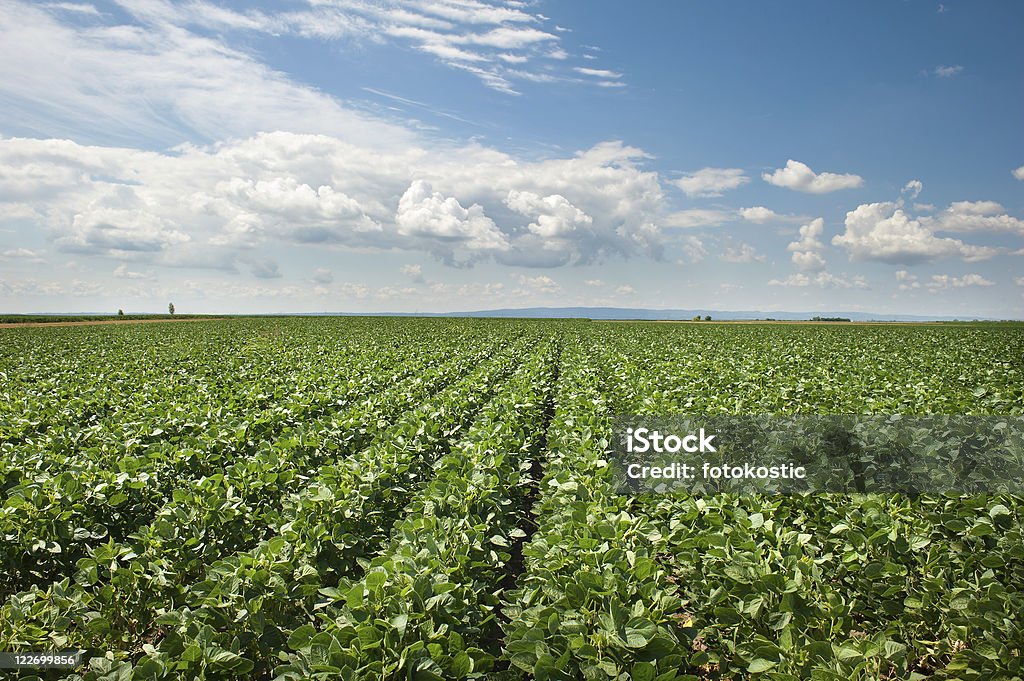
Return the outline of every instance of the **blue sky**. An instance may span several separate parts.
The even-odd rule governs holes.
[[[0,311],[159,311],[172,299],[181,312],[400,311],[591,305],[900,313],[1024,317],[1024,59],[1016,40],[1024,10],[1017,2],[642,2],[540,2],[312,0],[127,0],[30,2],[0,0]]]

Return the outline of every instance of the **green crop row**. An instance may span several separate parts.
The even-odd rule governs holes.
[[[82,648],[87,667],[46,678],[131,679],[591,679],[606,681],[691,679],[1019,679],[1024,676],[1024,495],[628,495],[620,493],[609,461],[614,417],[734,414],[1024,414],[1024,328],[1018,325],[900,326],[674,325],[502,320],[306,318],[209,321],[193,324],[0,330],[0,497],[0,651]]]

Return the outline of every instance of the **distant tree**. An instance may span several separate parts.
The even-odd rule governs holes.
[[[705,315],[704,317],[704,321],[711,321],[712,319],[713,318],[709,315]]]
[[[172,301],[168,306],[168,310],[170,315],[174,315],[175,313],[175,307]]]
[[[123,309],[119,309],[118,312],[118,316],[124,316],[124,313]]]
[[[697,315],[692,318],[692,321],[701,321],[701,316],[699,315]]]

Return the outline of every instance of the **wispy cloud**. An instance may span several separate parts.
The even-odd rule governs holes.
[[[80,15],[93,16],[99,16],[100,12],[94,5],[85,3],[63,2],[53,2],[49,3],[43,3],[42,6],[46,9],[72,13]]]
[[[510,94],[518,93],[513,84],[518,76],[505,65],[517,64],[521,73],[528,64],[533,72],[542,66],[568,59],[571,55],[560,43],[570,28],[550,24],[550,18],[525,8],[475,0],[403,0],[397,3],[368,0],[307,0],[300,8],[274,11],[253,9],[237,11],[214,4],[208,0],[192,0],[186,4],[160,0],[142,3],[117,0],[123,9],[140,21],[153,25],[203,28],[221,31],[246,31],[330,41],[347,40],[369,43],[387,41],[431,55],[442,64],[474,75],[487,87]],[[595,69],[607,75],[597,85],[604,86],[622,76],[610,70]],[[585,78],[573,82],[586,83]]]
[[[724,192],[735,189],[749,182],[749,178],[741,168],[724,168],[707,167],[687,174],[673,183],[689,197],[714,197],[721,196]]]
[[[611,79],[617,79],[622,77],[621,73],[603,69],[596,69],[584,67],[575,67],[573,70],[584,75],[592,76],[600,78]]]
[[[933,70],[933,74],[942,78],[947,78],[955,76],[963,72],[964,71],[964,67],[960,65],[939,65]]]

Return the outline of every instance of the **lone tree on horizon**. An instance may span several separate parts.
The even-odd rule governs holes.
[[[170,315],[174,315],[175,311],[175,307],[172,301],[168,305],[168,310]]]

